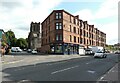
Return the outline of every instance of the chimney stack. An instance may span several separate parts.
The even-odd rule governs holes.
[[[76,15],[75,18],[79,19],[79,15]]]

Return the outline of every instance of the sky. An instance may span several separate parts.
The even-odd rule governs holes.
[[[106,43],[111,45],[117,43],[118,43],[118,4],[119,0],[0,0],[0,29],[3,29],[6,33],[6,31],[10,30],[14,31],[16,38],[27,38],[30,31],[30,23],[33,22],[41,22],[54,10],[63,9],[70,13],[74,15],[79,15],[79,18],[83,20],[84,21],[88,21],[88,24],[93,25],[97,28],[105,33],[106,33]]]

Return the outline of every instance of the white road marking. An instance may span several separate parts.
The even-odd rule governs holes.
[[[106,81],[108,80],[103,80],[106,75],[104,75],[98,80],[101,81]]]
[[[95,71],[91,70],[86,71],[93,74],[95,73]]]
[[[26,68],[22,68],[14,70],[15,71],[17,71],[25,69]]]
[[[22,80],[18,82],[17,83],[29,82],[31,80]]]
[[[105,77],[101,77],[100,80],[101,80]]]
[[[89,64],[97,62],[95,61],[90,61],[92,62],[88,62],[85,64]]]
[[[85,64],[91,64],[89,62]]]
[[[72,69],[80,66],[77,66],[79,65],[75,66],[64,69],[53,72],[50,74],[55,74],[61,72]]]
[[[48,64],[45,65],[53,65],[63,63],[67,62],[65,61],[64,62],[60,62]]]
[[[115,67],[115,65],[113,68],[108,71],[108,73],[112,72]]]
[[[105,78],[107,74],[108,74],[113,71],[113,70],[115,67],[115,66],[112,68],[100,78],[98,81],[107,81],[102,79]]]

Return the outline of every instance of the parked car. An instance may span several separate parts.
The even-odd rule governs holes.
[[[91,49],[92,48],[88,48],[86,49],[85,50],[85,55],[89,55],[94,54]]]
[[[33,54],[37,54],[37,51],[36,50],[32,50],[31,54],[32,53]]]
[[[28,49],[27,52],[29,53],[33,50],[30,49]]]
[[[25,51],[27,51],[27,49],[22,49]]]
[[[12,47],[11,50],[13,52],[21,52],[23,51],[19,48],[21,47]]]
[[[99,51],[94,54],[94,58],[106,58],[108,56],[104,53],[106,52],[100,51]]]
[[[116,51],[115,54],[120,54],[120,51]]]

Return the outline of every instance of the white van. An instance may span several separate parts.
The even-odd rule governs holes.
[[[19,48],[21,47],[12,47],[11,50],[13,52],[21,52],[23,51]]]

